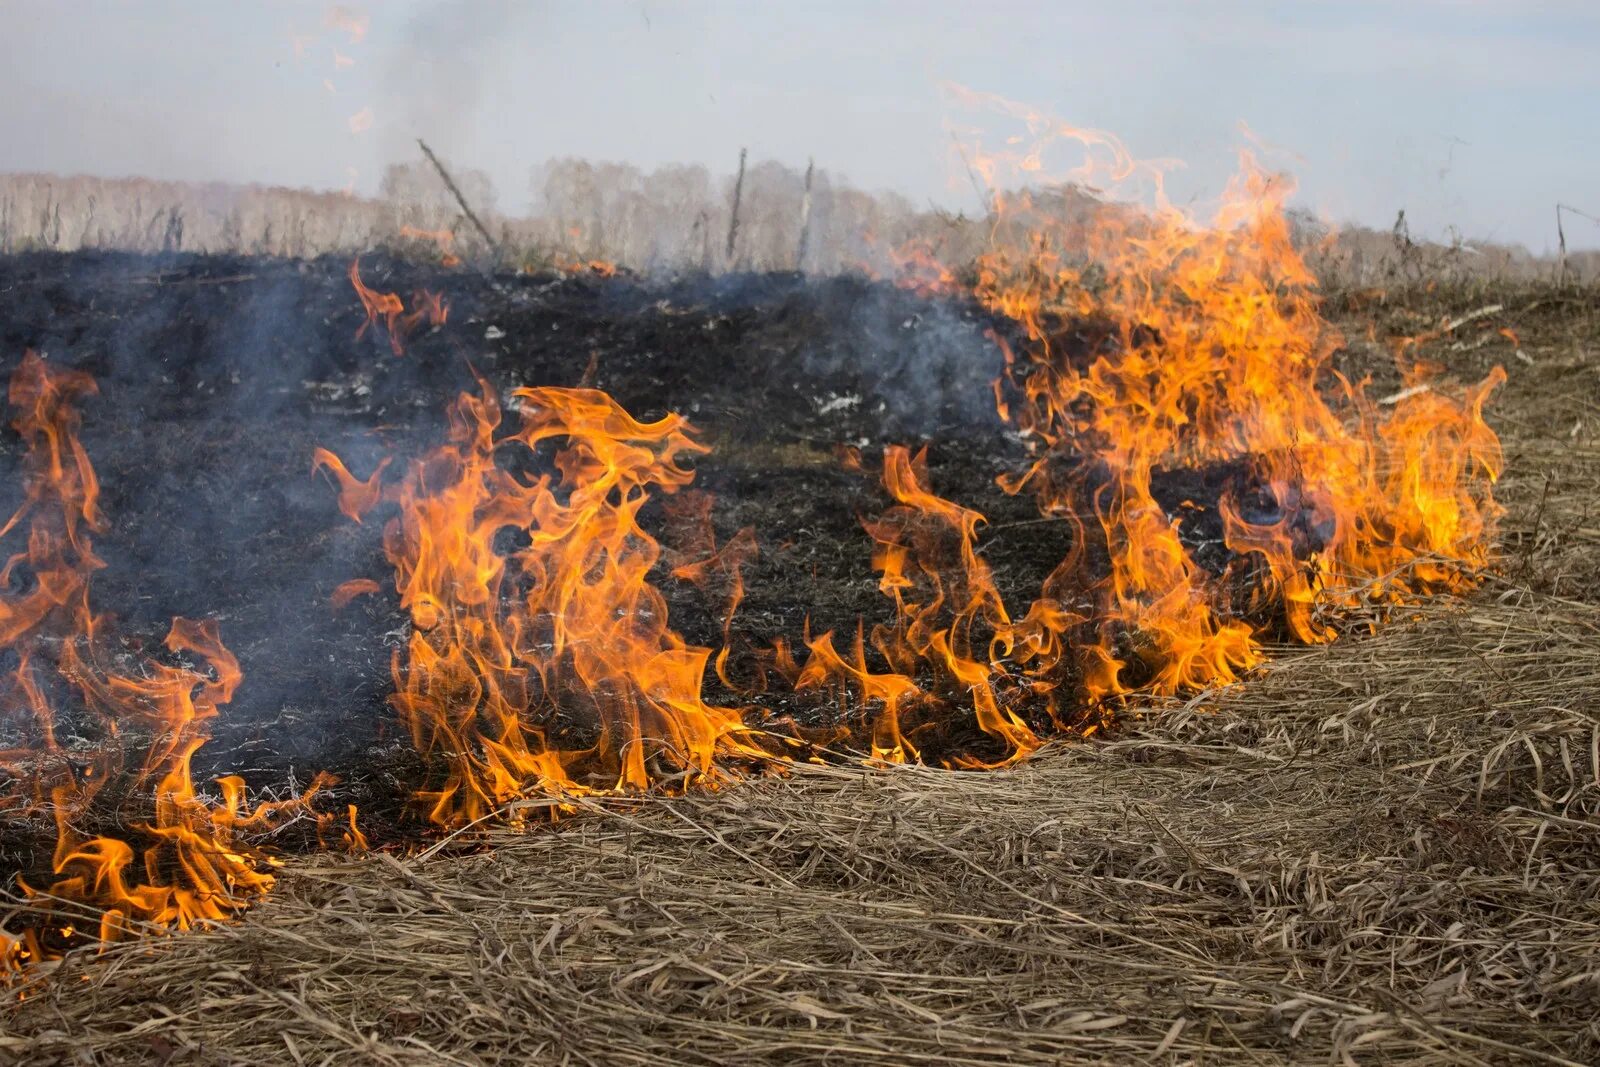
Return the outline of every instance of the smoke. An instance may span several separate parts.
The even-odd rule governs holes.
[[[408,161],[418,157],[416,141],[420,137],[444,157],[470,163],[486,154],[503,131],[484,129],[483,108],[487,88],[504,82],[505,65],[516,61],[515,41],[540,34],[546,10],[545,4],[513,3],[508,0],[443,0],[426,8],[407,24],[402,42],[382,57],[381,148],[385,160]],[[529,110],[548,104],[544,101],[528,101]],[[479,210],[490,210],[494,205],[474,204]]]

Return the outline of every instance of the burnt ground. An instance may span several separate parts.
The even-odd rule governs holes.
[[[443,842],[422,852],[289,857],[273,893],[233,924],[78,953],[32,975],[0,1027],[0,1057],[20,1062],[485,1064],[552,1060],[590,1064],[1231,1062],[1600,1063],[1600,718],[1600,294],[1593,288],[1494,286],[1338,295],[1326,307],[1351,340],[1339,367],[1391,388],[1385,343],[1482,313],[1426,344],[1424,355],[1464,381],[1504,363],[1510,376],[1487,413],[1507,452],[1499,558],[1477,592],[1418,605],[1374,632],[1314,648],[1276,648],[1260,677],[1188,700],[1128,709],[1109,736],[1048,746],[1016,769],[990,773],[808,764],[711,793],[597,800],[553,828],[494,831],[492,849]],[[194,600],[230,597],[223,632],[246,664],[234,729],[305,733],[324,753],[336,750],[327,708],[357,708],[383,722],[379,670],[367,705],[331,689],[317,705],[295,696],[299,725],[251,726],[250,715],[287,715],[254,688],[274,677],[249,644],[245,564],[205,538],[220,514],[304,510],[316,595],[375,558],[311,480],[265,478],[247,491],[217,487],[224,455],[286,457],[265,416],[162,468],[108,435],[89,438],[107,483],[164,469],[177,486],[165,514],[201,531],[172,534],[229,583]],[[84,273],[78,297],[123,316],[59,315],[60,329],[96,320],[107,390],[88,412],[88,432],[117,399],[115,353],[125,351],[124,380],[161,355],[107,341],[147,297],[119,296],[103,264],[97,292],[87,260],[49,260],[45,284],[6,262],[6,304],[42,332],[71,291],[63,262]],[[311,326],[279,326],[342,348],[358,321],[331,265],[317,286],[289,267],[247,265],[307,299]],[[799,404],[766,413],[761,428],[793,435],[782,462],[747,448],[744,468],[805,467],[807,488],[844,477],[826,459],[832,443]],[[769,512],[839,532],[840,588],[869,608],[876,596],[848,507],[810,519],[812,503],[770,491]],[[1055,552],[997,520],[992,535],[1005,584]],[[445,332],[418,341],[419,360],[487,347],[463,306]],[[377,453],[395,416],[328,410],[316,417]],[[1003,438],[985,461],[935,443],[935,484],[958,496],[961,463],[1003,462]],[[572,280],[548,292],[591,308],[630,289]],[[781,279],[735,281],[781,306],[816,308],[817,296],[779,298]],[[736,374],[742,358],[786,374],[785,352],[723,347]],[[380,380],[409,366],[372,350],[349,358]],[[315,595],[280,611],[304,628],[326,625]],[[627,389],[597,362],[596,381],[647,409],[652,385]],[[341,622],[352,637],[382,633],[391,615],[374,603],[375,616]],[[141,602],[112,585],[98,585],[101,606],[126,613]],[[218,609],[168,592],[155,616]],[[693,629],[692,596],[673,591],[675,620]],[[123,516],[101,542],[129,558]],[[405,425],[438,430],[433,406],[423,404]],[[988,505],[987,471],[978,469],[968,499]],[[744,337],[784,338],[752,315]],[[728,418],[730,441],[759,437]],[[761,530],[769,558],[783,534]],[[834,282],[818,292],[871,292]]]
[[[885,443],[928,444],[932,487],[990,517],[984,552],[1009,603],[1025,606],[1067,546],[1058,524],[1039,524],[1033,502],[1001,493],[994,478],[1024,461],[1024,446],[997,418],[990,384],[1002,366],[981,309],[854,278],[809,281],[797,275],[752,275],[651,284],[626,277],[500,276],[433,270],[373,256],[362,261],[365,284],[409,298],[419,286],[443,293],[450,306],[448,323],[410,337],[398,358],[381,328],[355,338],[365,319],[342,262],[82,254],[0,259],[0,351],[13,366],[27,347],[94,374],[101,392],[85,404],[82,437],[100,477],[109,527],[95,542],[108,566],[94,577],[93,604],[119,618],[117,632],[129,654],[156,649],[172,616],[218,617],[224,642],[240,659],[246,680],[197,759],[199,774],[241,773],[254,788],[286,792],[326,769],[380,826],[409,773],[388,706],[390,653],[407,632],[381,551],[382,509],[358,526],[337,512],[333,487],[310,471],[313,448],[328,447],[364,476],[382,454],[396,457],[395,471],[442,436],[446,404],[481,374],[503,393],[519,385],[598,386],[640,419],[678,411],[691,419],[714,451],[694,460],[697,490],[712,493],[718,541],[749,525],[760,543],[736,631],[754,645],[800,638],[808,616],[815,632],[889,620],[889,603],[877,590],[862,520],[888,505],[874,474]],[[674,581],[661,567],[658,582],[670,600],[673,625],[692,643],[720,646],[721,595]],[[19,492],[20,439],[8,428],[0,438],[0,494]],[[334,612],[328,597],[343,580],[376,578],[386,590]],[[643,520],[669,544],[677,532],[653,502]],[[866,473],[845,469],[839,446],[862,449]]]

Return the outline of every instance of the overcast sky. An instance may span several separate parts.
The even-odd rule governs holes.
[[[940,86],[948,81],[1020,101],[1076,124],[1117,132],[1138,157],[1179,157],[1189,165],[1171,181],[1174,200],[1215,195],[1249,134],[1274,148],[1267,161],[1296,174],[1301,204],[1331,219],[1388,227],[1403,206],[1414,232],[1441,237],[1452,224],[1467,236],[1551,247],[1558,200],[1600,216],[1600,1],[1195,2],[1112,0],[1103,3],[910,0],[535,3],[504,0],[399,0],[347,5],[239,0],[0,0],[0,169],[245,181],[374,192],[385,162],[414,156],[419,134],[450,160],[489,171],[508,210],[527,204],[530,167],[550,157],[572,155],[637,163],[700,162],[731,172],[740,147],[803,167],[807,156],[858,185],[963,208],[977,199],[952,153],[949,126],[982,124],[981,116],[957,110]],[[1568,243],[1600,248],[1600,224],[1568,221]]]

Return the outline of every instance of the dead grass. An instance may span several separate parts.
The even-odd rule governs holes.
[[[630,165],[560,158],[534,169],[537,202],[527,217],[496,212],[494,187],[485,173],[457,166],[454,175],[496,239],[506,265],[537,266],[603,260],[638,271],[806,270],[817,275],[866,270],[885,277],[896,274],[896,250],[913,250],[958,271],[989,245],[996,221],[919,206],[892,192],[866,193],[821,169],[816,177],[804,262],[799,260],[805,184],[803,174],[774,161],[753,162],[745,178],[737,244],[731,257],[723,249],[731,214],[733,179],[698,166],[664,166],[648,173]],[[288,188],[0,172],[0,251],[103,249],[301,257],[348,256],[379,246],[429,262],[438,262],[440,247],[407,231],[453,230],[452,250],[480,262],[487,251],[428,165],[417,161],[389,166],[378,198]],[[1563,267],[1522,247],[1456,239],[1443,243],[1411,238],[1403,223],[1391,231],[1351,225],[1332,233],[1307,215],[1293,218],[1296,243],[1324,286],[1405,291],[1444,286],[1594,281],[1600,277],[1600,250],[1572,251]],[[1069,186],[1038,198],[1061,218],[1088,218],[1105,209],[1102,203]]]
[[[1262,678],[1179,705],[1147,709],[1108,741],[1053,746],[1017,770],[991,774],[812,766],[709,795],[599,803],[549,829],[406,857],[293,861],[274,896],[235,925],[79,955],[36,977],[0,1025],[0,1058],[22,1063],[566,1063],[595,1064],[1215,1062],[1585,1063],[1600,1060],[1600,469],[1596,301],[1563,298],[1483,323],[1516,330],[1526,361],[1485,345],[1433,353],[1465,377],[1507,359],[1512,378],[1493,411],[1508,448],[1501,572],[1465,601],[1431,603],[1371,635],[1316,649],[1282,649]]]

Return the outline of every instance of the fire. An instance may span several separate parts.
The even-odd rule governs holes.
[[[890,447],[884,456],[883,485],[896,504],[865,528],[874,541],[873,565],[880,575],[879,589],[894,601],[895,623],[873,627],[872,643],[896,674],[909,678],[928,675],[936,688],[938,719],[948,718],[947,708],[970,701],[978,729],[999,744],[1002,762],[1018,758],[1039,747],[1036,735],[1014,712],[1004,706],[998,687],[1005,682],[1005,671],[998,664],[1010,639],[1012,625],[988,566],[975,551],[982,514],[932,494],[927,488],[926,449],[914,456],[903,447]],[[898,759],[917,751],[885,707],[885,719],[875,730],[875,758]],[[893,748],[882,751],[882,738],[896,738]],[[986,642],[977,641],[975,634],[986,634]],[[973,761],[964,754],[957,761]]]
[[[1075,650],[1086,699],[1140,689],[1167,694],[1231,681],[1260,660],[1259,632],[1277,627],[1301,642],[1330,639],[1329,611],[1471,585],[1473,570],[1484,564],[1496,508],[1490,491],[1501,465],[1498,440],[1482,419],[1483,401],[1504,376],[1499,370],[1452,400],[1440,389],[1417,390],[1384,414],[1330,365],[1342,338],[1320,317],[1314,279],[1292,246],[1283,204],[1293,187],[1258,168],[1248,154],[1213,220],[1201,226],[1164,200],[1158,167],[1138,165],[1111,135],[1074,129],[1001,102],[1002,109],[1024,121],[1033,140],[981,161],[986,175],[1036,173],[1049,150],[1077,144],[1090,159],[1077,177],[1152,181],[1156,204],[1147,212],[1112,203],[1087,214],[1064,195],[996,193],[996,242],[980,262],[977,298],[1018,325],[1020,351],[1004,346],[1007,370],[996,391],[1002,413],[1038,445],[1032,468],[1005,483],[1007,491],[1032,491],[1044,515],[1075,524],[1083,541],[1109,558],[1109,577],[1094,574],[1081,550],[1057,569],[1036,606],[1040,638],[1065,641]],[[1183,538],[1183,523],[1156,499],[1160,479],[1209,468],[1229,470],[1218,507],[1231,562],[1220,574],[1204,569]],[[1052,617],[1068,601],[1059,590],[1094,590],[1093,610]]]
[[[364,515],[379,503],[382,494],[381,475],[391,461],[388,456],[381,459],[370,476],[365,480],[358,479],[347,470],[343,463],[337,456],[325,449],[317,448],[313,454],[313,474],[324,469],[339,491],[339,505],[341,512],[359,524]]]
[[[888,254],[891,268],[889,275],[894,284],[926,296],[950,295],[959,291],[959,284],[953,272],[941,259],[930,242],[922,239],[912,239],[890,250]]]
[[[672,578],[693,584],[710,593],[721,592],[725,599],[722,614],[723,647],[716,655],[715,668],[719,679],[731,689],[741,688],[728,675],[728,663],[733,647],[732,623],[745,594],[743,569],[759,555],[754,527],[743,527],[719,549],[711,520],[712,496],[698,491],[688,491],[668,500],[665,509],[670,520],[679,533],[679,543],[669,556]]]
[[[636,514],[653,492],[675,493],[694,477],[679,458],[707,451],[680,416],[640,424],[604,393],[586,389],[528,388],[511,394],[520,427],[502,434],[500,402],[486,382],[478,395],[463,394],[451,408],[448,442],[411,463],[392,494],[399,511],[385,527],[384,546],[413,629],[408,646],[393,657],[394,704],[417,746],[437,767],[436,779],[418,793],[431,822],[444,827],[466,825],[523,796],[642,788],[657,782],[716,784],[728,776],[720,761],[764,759],[736,709],[708,705],[700,694],[711,650],[687,645],[669,626],[665,600],[647,579],[661,549],[638,525]]]
[[[352,579],[339,584],[330,598],[330,605],[335,612],[341,611],[356,598],[381,592],[381,585],[373,579]]]
[[[0,971],[51,958],[91,936],[108,943],[147,928],[188,927],[225,918],[273,886],[264,857],[240,840],[240,835],[302,805],[329,780],[322,777],[298,800],[245,810],[243,781],[231,777],[218,780],[220,799],[205,798],[194,788],[190,761],[207,738],[207,724],[232,697],[242,677],[238,662],[221,642],[215,622],[174,619],[165,647],[201,660],[205,670],[147,660],[130,674],[113,667],[103,621],[89,606],[89,577],[104,565],[94,554],[90,536],[104,528],[95,473],[78,437],[78,401],[96,391],[92,378],[77,371],[54,369],[30,351],[12,377],[9,396],[17,415],[12,423],[26,444],[24,502],[0,531],[2,538],[27,525],[27,549],[10,555],[0,575],[6,588],[25,590],[0,594],[0,644],[15,652],[18,666],[4,682],[13,719],[4,724],[13,745],[0,756],[11,778],[0,809],[52,813],[57,829],[52,881],[42,889],[23,884],[24,894],[40,902],[42,920],[0,938]],[[98,929],[90,931],[50,917],[62,904],[99,913]],[[73,716],[73,741],[57,736],[58,706],[73,692],[83,714]],[[135,742],[148,744],[142,763],[130,776],[123,775],[126,752]],[[128,798],[149,795],[149,813],[125,811]],[[96,825],[118,828],[128,839],[89,832]],[[53,655],[54,671],[35,666]]]
[[[432,326],[442,325],[448,321],[448,304],[440,294],[419,288],[413,295],[413,311],[407,312],[398,294],[379,292],[368,287],[361,281],[359,256],[351,264],[349,278],[366,314],[366,320],[357,331],[355,337],[358,341],[380,320],[389,339],[391,350],[396,357],[404,354],[404,341],[418,326],[425,322]]]
[[[392,704],[430,770],[415,796],[431,825],[459,829],[500,813],[516,822],[519,802],[656,788],[718,787],[746,768],[780,765],[794,749],[704,695],[714,656],[670,628],[666,599],[649,579],[656,565],[722,599],[722,642],[713,670],[727,689],[760,692],[770,671],[798,691],[831,694],[846,714],[821,740],[845,742],[879,763],[920,761],[965,768],[1003,767],[1037,750],[1049,733],[1097,730],[1126,695],[1192,692],[1231,682],[1261,662],[1264,636],[1326,642],[1349,615],[1471,585],[1489,555],[1501,454],[1482,409],[1504,373],[1451,389],[1404,344],[1396,352],[1406,387],[1380,402],[1332,366],[1341,338],[1321,317],[1314,280],[1290,242],[1286,182],[1249,158],[1214,217],[1202,225],[1165,201],[1159,165],[1138,164],[1111,135],[1072,128],[1001,102],[1029,131],[997,155],[974,154],[977,173],[1036,176],[1055,147],[1075,144],[1088,156],[1076,179],[1147,183],[1154,206],[1103,203],[1061,189],[993,193],[993,244],[975,266],[974,297],[1008,327],[991,334],[1005,361],[995,403],[1033,448],[1027,467],[1000,482],[1070,529],[1073,544],[1020,616],[1007,606],[979,547],[984,515],[933,491],[925,449],[885,448],[880,479],[890,505],[863,523],[889,622],[859,621],[847,642],[805,628],[803,664],[783,640],[756,661],[758,686],[735,685],[729,663],[757,534],[747,527],[718,548],[707,497],[683,495],[707,446],[678,414],[643,423],[595,388],[519,388],[510,393],[511,428],[488,381],[450,406],[447,438],[385,483],[389,457],[359,478],[333,452],[316,448],[311,466],[337,489],[339,510],[355,522],[388,505],[382,545],[412,631],[391,660]],[[0,973],[56,956],[76,944],[223,920],[272,888],[270,861],[245,838],[306,807],[327,776],[294,801],[248,807],[241,778],[218,778],[215,798],[195,788],[192,761],[244,676],[213,622],[174,618],[165,649],[194,667],[153,658],[120,668],[88,594],[104,523],[94,469],[78,437],[78,403],[96,389],[87,374],[51,368],[30,351],[10,382],[15,427],[26,445],[24,500],[0,535],[28,534],[0,571],[0,646],[15,653],[4,687],[1,813],[52,815],[57,832],[48,887],[22,886],[41,919],[0,935]],[[420,289],[410,303],[364,285],[357,258],[348,275],[367,317],[356,337],[381,324],[395,356],[418,325],[447,321],[443,297]],[[897,261],[902,277],[931,295],[958,285],[928,248],[910,246]],[[317,818],[318,839],[357,853],[369,847],[354,808]],[[645,503],[664,494],[685,537],[668,555],[639,522]],[[373,578],[351,578],[330,595],[334,611],[382,589]],[[60,917],[62,903],[97,915],[92,933]],[[1208,523],[1225,550],[1202,554],[1195,525]],[[401,229],[450,253],[451,233]],[[562,267],[610,277],[616,267],[596,261]],[[863,471],[859,449],[843,448],[841,464]]]
[[[798,691],[830,692],[847,712],[840,726],[809,739],[858,745],[876,762],[925,761],[960,767],[1003,766],[1037,749],[1048,732],[1096,731],[1128,694],[1172,695],[1231,683],[1262,662],[1264,636],[1319,643],[1336,635],[1341,613],[1469,586],[1488,556],[1501,454],[1481,411],[1502,372],[1457,393],[1427,381],[1427,367],[1404,363],[1408,389],[1380,405],[1330,365],[1341,338],[1321,317],[1313,278],[1292,245],[1284,204],[1291,187],[1246,157],[1217,214],[1203,225],[1165,201],[1161,165],[1136,162],[1112,135],[1065,126],[1002,102],[1029,130],[998,155],[973,154],[973,166],[993,182],[1007,171],[1033,181],[1060,144],[1078,145],[1088,159],[1073,178],[1153,189],[1153,206],[1106,201],[1069,189],[992,192],[993,242],[974,267],[973,296],[1010,327],[992,334],[1006,361],[995,402],[1034,449],[1027,468],[1000,480],[1006,492],[1033,494],[1044,517],[1068,524],[1073,544],[1020,616],[1009,610],[978,547],[984,516],[931,490],[924,451],[888,447],[881,475],[891,506],[864,524],[892,622],[857,625],[852,641],[805,631],[803,664],[786,641],[755,657],[756,684],[740,687],[730,676],[734,616],[744,596],[742,568],[758,550],[751,530],[716,548],[705,497],[668,512],[697,531],[668,560],[673,575],[725,596],[717,678],[731,690],[760,694],[772,672]],[[452,408],[450,443],[413,464],[399,485],[380,490],[381,466],[364,482],[320,450],[316,462],[339,485],[341,510],[357,520],[381,499],[399,504],[384,543],[415,632],[394,665],[395,704],[440,776],[422,795],[434,824],[459,827],[525,795],[722,780],[718,762],[760,759],[774,743],[700,696],[710,650],[688,646],[667,626],[665,602],[645,579],[660,550],[635,520],[645,498],[689,484],[678,455],[704,451],[678,416],[643,425],[594,389],[517,391],[521,430],[501,435],[499,403],[487,385]],[[927,247],[909,246],[896,262],[912,284],[943,292],[958,283]],[[495,460],[514,441],[516,469],[545,472],[518,476]],[[334,595],[338,605],[371,588],[353,582]]]
[[[434,243],[440,254],[440,264],[447,268],[460,265],[461,259],[453,252],[455,236],[454,232],[448,229],[430,230],[419,229],[408,225],[402,225],[399,230],[399,237]]]
[[[615,277],[618,271],[617,265],[611,261],[600,259],[573,259],[557,254],[554,260],[554,268],[561,273],[576,275],[588,274],[603,278]]]
[[[346,33],[351,44],[359,44],[364,38],[370,27],[371,21],[369,16],[341,5],[333,5],[325,13],[325,24],[330,28],[341,30]]]

